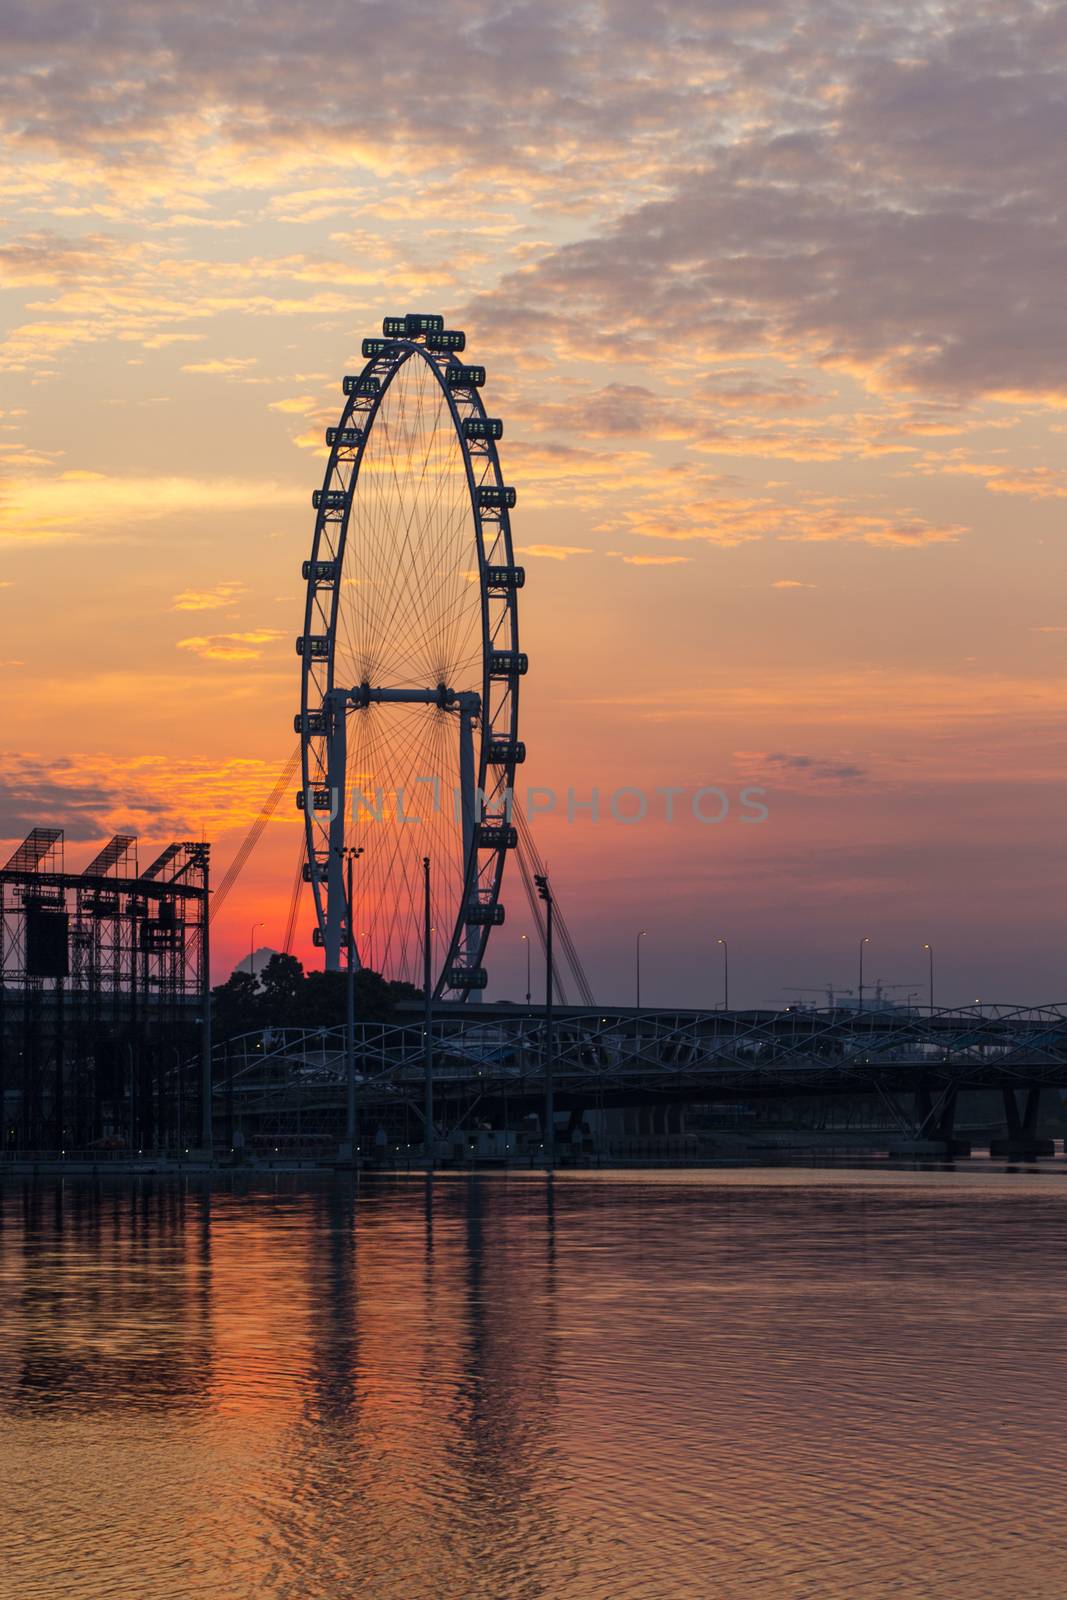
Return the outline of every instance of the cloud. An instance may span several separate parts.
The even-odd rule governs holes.
[[[522,481],[522,507],[556,506],[562,502],[579,507],[599,506],[607,493],[631,493],[642,490],[662,490],[668,470],[646,450],[612,451],[588,449],[559,442],[535,442],[516,440],[509,443],[506,450],[507,471]]]
[[[151,838],[198,837],[202,826],[210,834],[248,826],[257,816],[277,777],[276,765],[255,759],[197,760],[150,754],[129,759],[98,751],[51,758],[36,754],[4,752],[0,769],[0,839],[19,841],[36,825],[62,826],[69,841],[104,840],[116,832],[130,832]],[[285,807],[277,820],[289,821],[293,813]]]
[[[235,602],[246,590],[246,586],[240,582],[222,582],[209,590],[185,590],[175,596],[171,609],[177,611],[205,611],[225,608]]]
[[[241,374],[257,364],[258,358],[254,357],[242,358],[230,357],[232,358],[217,358],[198,363],[183,364],[180,369],[183,373],[205,375],[233,376]]]
[[[377,289],[385,272],[398,299],[439,296],[452,283],[461,284],[470,265],[459,248],[449,250],[446,266],[419,267],[401,241],[382,237],[366,239],[354,250],[342,235],[319,251],[206,259],[189,248],[166,248],[153,237],[122,239],[102,233],[81,238],[30,234],[8,245],[9,259],[20,262],[14,286],[33,284],[49,291],[25,302],[24,322],[14,316],[0,347],[0,368],[13,372],[42,370],[90,345],[117,340],[149,351],[206,339],[205,326],[226,315],[239,316],[247,335],[248,318],[339,317],[351,314],[353,290],[365,293]],[[208,357],[182,367],[186,373],[248,378],[254,358]]]
[[[694,432],[694,409],[690,404],[664,396],[643,385],[614,382],[570,400],[542,400],[535,397],[524,409],[524,423],[534,428],[563,432],[584,438],[638,437],[642,439],[686,440]]]
[[[529,557],[553,559],[559,561],[564,561],[574,556],[593,553],[591,548],[544,543],[516,547],[516,553]]]
[[[614,350],[670,364],[687,355],[728,363],[766,352],[857,373],[877,388],[1020,398],[1062,394],[1064,240],[1058,204],[1062,21],[1034,0],[950,2],[933,17],[921,1],[829,15],[818,0],[703,6],[679,0],[650,14],[628,3],[576,12],[561,0],[507,9],[398,2],[353,38],[339,0],[302,14],[276,0],[254,0],[247,27],[204,31],[186,5],[151,11],[119,0],[91,24],[58,0],[41,0],[8,29],[0,95],[12,171],[8,194],[47,201],[55,215],[119,217],[136,205],[178,230],[236,220],[213,212],[218,197],[266,191],[270,216],[304,228],[337,213],[382,221],[371,250],[362,246],[367,228],[338,232],[339,252],[325,260],[292,258],[290,278],[368,286],[403,263],[423,287],[471,281],[415,235],[399,252],[388,229],[410,218],[414,195],[422,217],[453,217],[457,194],[482,222],[469,243],[473,257],[505,265],[516,246],[524,264],[474,299],[481,328],[512,327],[525,354],[542,331],[583,358]],[[81,241],[53,242],[39,232],[12,246],[4,264],[12,282],[36,283],[97,269]],[[793,373],[768,386],[719,381],[718,404],[803,405],[806,380]],[[626,429],[634,394],[601,398],[602,427]],[[516,211],[571,220],[513,241]],[[205,262],[205,278],[237,284],[243,263]],[[109,240],[96,256],[128,248]]]
[[[712,134],[669,191],[623,208],[604,226],[549,250],[471,304],[476,327],[511,327],[557,351],[580,349],[587,358],[672,366],[763,354],[857,376],[875,393],[1067,402],[1063,370],[1065,315],[1057,287],[1067,273],[1067,248],[1054,152],[1063,112],[1063,83],[1048,54],[1062,47],[1062,26],[1040,5],[947,7],[936,28],[918,4],[878,13],[876,22],[803,4],[792,12],[793,27],[767,17],[762,61],[741,37],[725,50],[748,104],[718,142]]]
[[[632,504],[620,513],[610,513],[597,527],[597,531],[612,533],[625,532],[647,538],[679,542],[702,541],[727,548],[758,540],[774,539],[785,542],[849,542],[885,548],[915,548],[957,541],[968,530],[961,524],[932,521],[909,509],[866,508],[836,496],[794,491],[789,497],[769,494],[737,493],[727,481],[693,476],[676,485],[674,495],[632,496]]]
[[[236,479],[132,476],[122,477],[76,469],[51,476],[23,477],[0,482],[0,542],[35,543],[88,538],[131,536],[145,524],[168,518],[215,512],[245,512],[301,504],[305,497],[302,491],[268,478]]]
[[[814,584],[792,579],[780,579],[772,582],[771,587],[778,590],[813,589],[818,586]]]
[[[811,770],[788,766],[788,747],[771,740],[799,733],[822,746],[821,753],[805,757],[835,767],[860,767],[873,778],[921,769],[925,779],[936,773],[947,782],[967,782],[977,775],[1010,785],[1027,777],[1062,788],[1062,761],[1056,735],[1067,713],[1067,676],[1044,673],[1030,677],[962,667],[957,672],[922,672],[898,663],[886,669],[808,670],[800,681],[795,670],[753,672],[749,664],[706,685],[667,686],[590,695],[580,705],[623,711],[629,719],[674,730],[734,730],[740,742],[757,726],[772,734],[761,751],[740,743],[734,756],[741,770],[757,776],[774,771],[779,781]],[[827,745],[839,753],[825,755]]]
[[[1047,467],[1017,468],[999,466],[992,470],[985,487],[989,492],[1023,496],[1035,501],[1067,498],[1067,473]]]
[[[302,395],[269,402],[268,409],[287,414],[293,414],[305,416],[316,409],[318,403],[313,396]]]
[[[206,660],[225,661],[246,661],[262,659],[264,646],[282,637],[280,630],[268,629],[258,629],[249,631],[189,637],[178,641],[177,648],[188,651]]]
[[[737,750],[733,752],[732,760],[741,782],[759,785],[774,793],[824,795],[854,792],[868,782],[872,775],[866,767],[856,762],[776,751]]]
[[[865,769],[852,763],[837,763],[816,757],[778,752],[761,753],[751,752],[735,752],[735,759],[750,766],[754,760],[759,762],[766,773],[776,772],[793,775],[800,775],[815,782],[854,782],[866,776]]]
[[[665,566],[681,564],[691,561],[692,557],[677,555],[667,555],[629,554],[621,557],[624,563],[637,566]]]

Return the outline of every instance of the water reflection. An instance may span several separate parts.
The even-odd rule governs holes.
[[[4,1329],[18,1327],[18,1342],[3,1341],[4,1397],[14,1411],[90,1409],[95,1412],[163,1407],[193,1408],[207,1404],[211,1378],[211,1341],[209,1323],[209,1196],[147,1183],[133,1190],[104,1192],[58,1183],[51,1185],[26,1184],[6,1197],[3,1266]]]
[[[880,1596],[938,1593],[1001,1597],[1061,1593],[1057,1542],[1066,1500],[1058,1416],[1067,1392],[1063,1331],[1067,1297],[1058,1255],[1067,1198],[1053,1179],[1024,1176],[771,1173],[450,1179],[259,1188],[38,1183],[0,1190],[0,1405],[4,1418],[2,1557],[13,1579],[4,1596],[290,1597],[294,1600],[442,1597]]]

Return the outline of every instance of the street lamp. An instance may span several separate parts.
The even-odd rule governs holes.
[[[546,988],[545,1021],[545,1120],[544,1136],[546,1163],[549,1170],[553,1169],[555,1149],[554,1107],[553,1018],[553,976],[552,953],[553,929],[553,899],[546,870],[545,874],[535,874],[534,879],[539,897],[546,905]]]
[[[522,942],[525,942],[527,947],[526,954],[526,1003],[528,1007],[531,1002],[531,949],[529,937],[524,933],[520,937]]]
[[[934,960],[932,943],[924,943],[923,948],[928,954],[929,978],[929,1010],[932,1015],[934,1008]]]
[[[432,942],[430,856],[423,857],[424,900],[423,956],[424,960],[424,1135],[428,1171],[433,1169],[435,1154],[434,1100],[433,1093],[432,992]]]
[[[256,930],[260,927],[265,926],[264,922],[260,921],[253,924],[250,931],[249,948],[249,973],[254,983],[254,967],[253,963],[254,951],[254,938]]]
[[[646,930],[640,930],[636,936],[635,945],[635,1007],[640,1010],[640,982],[641,978],[640,963],[641,940],[646,936]]]
[[[865,936],[859,942],[859,971],[858,994],[858,1009],[862,1012],[864,993],[864,948],[871,940]]]
[[[355,975],[357,962],[354,923],[353,864],[363,853],[363,847],[334,846],[336,853],[346,866],[347,979],[346,999],[346,1144],[353,1164],[357,1163],[357,1137],[355,1059]]]
[[[729,1010],[728,975],[728,940],[724,937],[717,938],[717,944],[722,946],[723,950],[723,981],[724,997],[723,1006],[724,1010]]]

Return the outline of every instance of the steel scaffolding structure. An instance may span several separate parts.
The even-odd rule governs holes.
[[[142,872],[138,870],[135,837],[117,834],[78,874],[66,871],[63,830],[36,827],[0,871],[0,1143],[5,1150],[83,1148],[105,1140],[136,1149],[198,1138],[202,1122],[200,1074],[187,1063],[201,1030],[207,986],[207,923],[210,846],[201,842],[172,843]]]

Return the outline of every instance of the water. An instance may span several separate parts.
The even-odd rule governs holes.
[[[1067,1175],[779,1171],[450,1179],[366,1183],[359,1194],[328,1184],[239,1191],[149,1183],[7,1185],[0,1190],[0,1588],[5,1600],[180,1600],[188,1595],[223,1600],[439,1600],[622,1600],[964,1596],[968,1599],[1067,1595],[1062,1543],[1067,1507],[1067,1276],[1062,1257]]]

